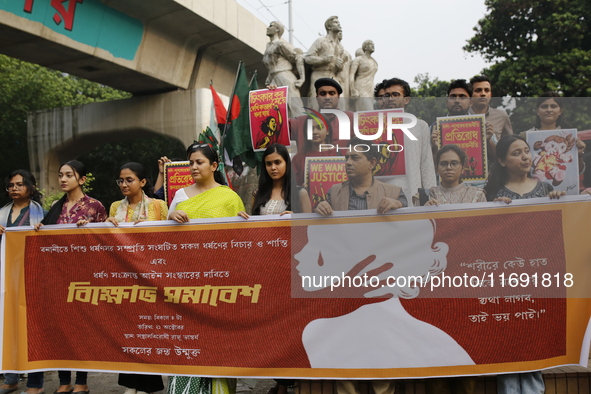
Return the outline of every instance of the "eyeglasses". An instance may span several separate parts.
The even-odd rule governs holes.
[[[9,183],[5,188],[6,191],[9,191],[13,189],[19,190],[23,190],[25,188],[25,184],[24,183],[20,183],[12,184],[14,183]]]
[[[451,166],[452,169],[459,169],[462,163],[459,161],[454,160],[454,161],[447,162],[449,161],[440,161],[439,163],[439,167],[443,169],[448,168],[446,167]]]
[[[386,93],[382,96],[378,96],[381,97],[388,98],[392,97],[396,98],[399,97],[403,97],[403,95],[398,92],[395,92],[391,93]]]
[[[129,178],[127,179],[118,179],[117,178],[116,183],[120,188],[124,183],[128,186],[132,186],[130,185],[137,180],[135,179]]]
[[[543,104],[538,108],[545,110],[549,108],[554,109],[560,108],[558,104]]]

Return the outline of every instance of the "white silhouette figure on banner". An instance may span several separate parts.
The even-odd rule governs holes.
[[[413,317],[401,305],[400,298],[413,298],[419,295],[419,287],[407,285],[402,287],[380,287],[366,294],[366,297],[377,297],[392,293],[394,297],[381,302],[365,305],[346,315],[310,321],[301,337],[312,368],[411,368],[475,364],[467,352],[449,335],[441,329]],[[428,220],[329,225],[312,225],[307,227],[308,243],[295,257],[299,263],[297,267],[300,276],[345,276],[355,265],[375,254],[375,260],[360,272],[358,276],[387,263],[393,263],[392,268],[380,274],[379,278],[420,276],[427,282],[432,275],[440,274],[446,268],[448,245],[442,242],[432,245],[435,232],[435,222]],[[306,291],[321,290],[304,281]]]

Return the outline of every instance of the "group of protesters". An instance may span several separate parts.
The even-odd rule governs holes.
[[[125,198],[112,204],[108,212],[100,202],[84,193],[87,171],[81,162],[73,159],[61,165],[58,174],[60,187],[64,195],[46,211],[43,207],[34,176],[26,170],[15,170],[6,177],[5,188],[12,202],[0,210],[0,234],[8,227],[31,226],[38,230],[45,225],[75,224],[81,226],[94,222],[110,222],[115,227],[124,222],[137,222],[169,219],[183,224],[193,219],[242,216],[247,221],[251,215],[281,215],[295,213],[314,213],[328,217],[335,211],[374,210],[379,214],[393,213],[396,209],[411,206],[499,201],[509,204],[512,200],[528,198],[560,198],[566,192],[554,190],[549,183],[531,177],[532,161],[531,148],[523,137],[513,133],[509,116],[504,110],[490,107],[493,86],[485,76],[477,76],[469,82],[461,79],[453,81],[448,88],[447,107],[449,116],[484,114],[490,173],[484,189],[462,182],[462,174],[467,164],[467,153],[456,145],[437,146],[437,128],[419,119],[410,131],[417,139],[405,145],[406,169],[404,176],[376,178],[373,171],[380,162],[380,152],[376,149],[361,151],[352,148],[367,142],[354,137],[345,142],[337,140],[339,123],[335,116],[328,114],[323,117],[304,115],[289,120],[293,138],[298,144],[299,151],[292,159],[287,148],[279,144],[269,144],[263,155],[263,170],[248,214],[243,201],[226,183],[219,169],[220,159],[215,147],[210,144],[194,143],[187,148],[187,155],[194,183],[178,191],[169,206],[161,199],[153,198],[154,192],[161,192],[166,157],[160,158],[158,179],[153,188],[149,183],[144,166],[133,161],[120,167],[116,183]],[[319,157],[344,155],[347,181],[335,184],[313,210],[306,188],[304,165],[307,157]],[[236,383],[234,379],[172,376],[168,385],[168,393],[233,393]],[[411,101],[410,87],[404,80],[393,78],[375,85],[375,109],[405,108]],[[550,91],[538,99],[536,129],[547,130],[565,128],[560,96]],[[543,392],[545,386],[540,372],[499,375],[498,388],[500,393]],[[125,394],[155,393],[164,389],[162,377],[157,375],[120,374],[118,383],[126,388]],[[320,78],[314,83],[319,109],[338,109],[342,88],[333,78]],[[88,394],[87,373],[78,371],[73,385],[70,371],[59,371],[60,384],[55,393]],[[44,393],[43,372],[35,372],[28,375],[26,394]],[[450,379],[429,379],[427,385],[428,393],[449,391]],[[6,373],[0,394],[17,391],[19,375]],[[339,394],[358,394],[357,384],[352,381],[337,381],[336,386]],[[454,383],[460,392],[475,392],[475,379],[468,377]],[[381,394],[392,394],[396,384],[374,381],[374,389]],[[291,381],[279,380],[272,392],[284,394]],[[583,174],[585,165],[581,159],[586,145],[579,140],[567,143],[576,144]],[[308,120],[312,120],[312,140],[305,139]],[[323,144],[350,148],[321,150]]]

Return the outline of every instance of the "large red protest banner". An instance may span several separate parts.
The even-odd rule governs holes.
[[[591,247],[579,230],[591,212],[589,201],[493,208],[491,203],[482,209],[404,214],[404,209],[392,215],[337,217],[324,219],[246,221],[234,219],[186,224],[114,228],[104,224],[78,229],[47,226],[43,231],[7,231],[3,240],[3,370],[69,369],[152,372],[219,376],[338,377],[376,378],[491,373],[540,369],[559,365],[580,363],[588,357],[587,325],[591,314],[586,263],[591,256]],[[389,262],[393,266],[383,273],[395,277],[397,286],[352,289],[363,298],[340,298],[351,295],[351,289],[331,288],[332,279],[321,284],[322,278],[353,273],[361,260],[370,261],[365,273]],[[404,287],[401,277],[431,275],[424,288]],[[454,280],[448,287],[440,283],[446,275]],[[481,281],[477,286],[466,285],[474,277]]]

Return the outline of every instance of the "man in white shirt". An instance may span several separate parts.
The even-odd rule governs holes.
[[[418,188],[423,188],[428,189],[436,185],[436,179],[431,148],[429,127],[425,121],[418,119],[416,125],[408,130],[418,139],[414,140],[405,139],[404,147],[406,166],[406,175],[388,177],[378,177],[381,181],[401,187],[409,200],[409,206],[411,200],[418,192]],[[405,108],[411,101],[411,93],[409,84],[405,81],[398,78],[393,78],[386,81],[383,86],[384,92],[384,107],[388,109],[399,108]]]

